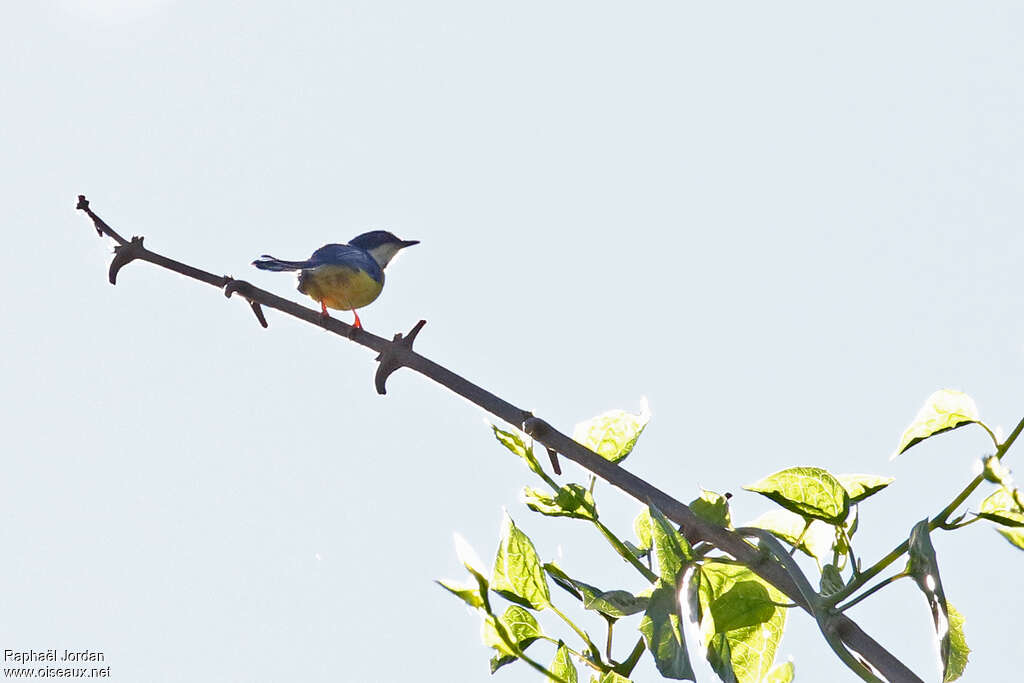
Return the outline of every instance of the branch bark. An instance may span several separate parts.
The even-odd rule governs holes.
[[[818,614],[799,589],[798,582],[807,580],[801,575],[795,579],[791,572],[800,570],[791,566],[787,568],[734,531],[708,523],[694,515],[688,506],[635,475],[584,447],[543,420],[495,395],[414,351],[413,341],[426,321],[421,321],[404,337],[400,334],[388,340],[333,318],[323,318],[319,310],[308,308],[259,288],[245,281],[213,274],[155,253],[144,247],[141,236],[126,240],[92,211],[86,198],[79,194],[77,207],[90,217],[99,235],[111,237],[117,244],[110,272],[110,282],[115,285],[118,271],[133,260],[142,260],[222,289],[226,296],[236,293],[248,300],[262,327],[268,326],[260,308],[268,307],[327,330],[377,352],[380,363],[376,380],[377,391],[383,395],[387,377],[400,367],[407,367],[438,383],[508,423],[518,427],[553,452],[563,455],[643,503],[655,506],[680,527],[691,543],[707,542],[731,555],[778,589],[840,638],[844,644],[885,679],[893,683],[924,683],[921,679],[844,614],[829,610],[827,614]]]

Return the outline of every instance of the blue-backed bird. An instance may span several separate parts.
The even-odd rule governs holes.
[[[251,263],[259,269],[274,271],[298,271],[298,290],[320,303],[323,317],[329,317],[328,307],[339,310],[351,310],[355,316],[355,328],[363,328],[356,310],[372,303],[381,293],[384,283],[384,268],[401,249],[418,244],[418,240],[401,240],[388,231],[376,230],[359,235],[346,244],[328,244],[318,249],[305,261],[284,261],[266,254]]]

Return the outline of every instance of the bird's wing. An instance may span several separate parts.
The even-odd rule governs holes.
[[[380,280],[383,272],[376,260],[367,252],[361,249],[347,245],[335,244],[328,244],[316,250],[308,260],[305,268],[313,268],[323,265],[336,265],[349,267],[367,272],[375,279]]]

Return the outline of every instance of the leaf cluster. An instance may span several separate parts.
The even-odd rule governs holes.
[[[528,436],[517,430],[492,426],[496,439],[525,463],[546,487],[523,489],[522,499],[528,509],[544,516],[580,520],[596,528],[615,553],[637,571],[639,585],[603,590],[552,562],[543,563],[532,541],[506,513],[491,573],[464,559],[473,580],[467,584],[439,582],[482,616],[484,643],[495,650],[491,671],[521,660],[553,681],[578,682],[580,666],[590,672],[592,683],[627,682],[640,659],[648,653],[663,678],[694,681],[690,653],[695,645],[721,679],[729,683],[788,682],[794,678],[793,662],[775,662],[791,604],[784,594],[730,556],[704,542],[695,546],[653,505],[641,510],[632,523],[633,538],[622,537],[602,522],[594,494],[595,482],[558,484],[544,469]],[[900,438],[897,455],[933,436],[973,423],[982,426],[996,444],[997,453],[985,459],[983,474],[935,518],[920,521],[896,550],[866,569],[854,551],[860,505],[893,483],[892,478],[871,474],[834,474],[816,466],[787,467],[743,488],[766,497],[776,505],[747,526],[765,537],[759,543],[763,554],[799,574],[811,612],[821,624],[897,579],[910,578],[919,586],[931,610],[945,682],[956,680],[964,671],[969,651],[963,632],[964,619],[946,599],[930,534],[936,529],[954,529],[982,519],[993,522],[1010,542],[1024,550],[1024,504],[1001,459],[1024,423],[1002,444],[981,420],[973,401],[963,393],[947,390],[933,393]],[[573,438],[611,462],[620,462],[631,454],[650,417],[646,407],[639,415],[614,410],[577,425]],[[584,610],[600,614],[608,625],[604,649],[555,604],[552,583]],[[689,505],[694,514],[711,523],[732,529],[729,495],[704,490]],[[969,521],[950,518],[982,480],[997,485]],[[629,621],[640,634],[632,648],[615,655],[613,633]],[[823,634],[843,661],[865,680],[879,680],[838,644],[823,626]],[[787,556],[798,552],[814,561],[819,574],[815,590]],[[567,629],[566,638],[543,632],[534,614],[547,610],[556,615]],[[868,589],[868,581],[905,554],[906,568]],[[555,649],[549,664],[541,664],[530,655],[538,642],[548,642]],[[510,603],[500,617],[491,606],[496,596]]]

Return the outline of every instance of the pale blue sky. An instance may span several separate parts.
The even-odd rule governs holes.
[[[115,681],[403,681],[475,681],[489,678],[477,620],[431,581],[462,574],[450,538],[458,530],[489,560],[505,506],[546,558],[600,587],[639,589],[642,585],[587,526],[530,514],[517,499],[528,472],[492,441],[477,409],[407,370],[394,376],[384,399],[373,392],[371,353],[271,311],[269,330],[260,330],[244,302],[145,264],[129,265],[116,288],[105,282],[110,248],[72,208],[79,192],[116,228],[175,258],[300,299],[292,278],[248,267],[261,252],[293,259],[375,227],[423,242],[390,265],[385,293],[361,314],[367,329],[386,336],[428,319],[416,347],[424,354],[563,428],[613,407],[637,410],[646,395],[654,418],[626,466],[686,501],[702,487],[734,493],[736,521],[751,519],[771,505],[739,487],[796,463],[895,476],[897,483],[864,506],[856,547],[869,564],[951,500],[989,446],[981,430],[964,429],[888,462],[902,430],[931,391],[947,386],[971,393],[988,421],[1009,431],[1024,412],[1024,319],[1021,312],[1024,54],[1019,3],[871,2],[843,8],[821,3],[551,2],[244,2],[39,0],[7,6],[0,61],[5,106],[0,134],[0,182],[6,226],[0,404],[6,443],[0,496],[0,649],[89,648],[106,651]],[[1019,641],[1023,555],[982,524],[935,537],[946,594],[963,613],[972,654],[966,680],[1008,680]],[[914,586],[904,581],[853,611],[860,624],[930,681],[938,680],[927,604]],[[848,680],[807,617],[795,614],[780,653],[794,657],[799,681]],[[627,535],[640,505],[599,484],[596,496],[607,524]],[[536,681],[536,674],[509,666],[495,681]],[[655,679],[648,659],[635,680]]]

